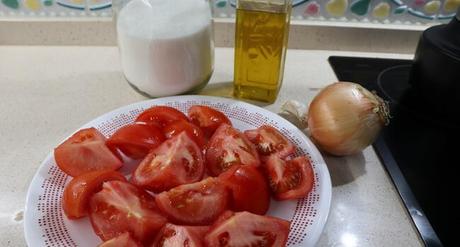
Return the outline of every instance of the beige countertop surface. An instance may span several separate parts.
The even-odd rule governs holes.
[[[0,246],[25,246],[22,212],[24,211],[27,189],[40,164],[54,147],[83,124],[102,114],[122,106],[147,99],[130,88],[123,76],[116,47],[66,46],[0,46],[0,232]],[[324,156],[330,172],[333,186],[332,200],[329,218],[317,246],[423,246],[400,198],[388,175],[379,161],[373,149],[369,147],[357,155],[341,158]],[[321,87],[337,80],[327,62],[327,56],[338,55],[405,58],[410,59],[410,55],[337,51],[288,50],[284,82],[277,101],[273,104],[262,106],[267,109],[276,112],[286,100],[291,99],[308,103]],[[217,48],[214,74],[208,86],[203,90],[202,94],[225,96],[229,94],[233,73],[233,48]]]

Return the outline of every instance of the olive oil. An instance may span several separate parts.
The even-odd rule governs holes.
[[[243,98],[267,102],[271,102],[275,101],[282,83],[287,42],[288,38],[290,14],[290,6],[288,6],[286,11],[280,12],[263,11],[248,9],[237,9],[236,22],[235,45],[234,78],[234,96],[238,98]]]

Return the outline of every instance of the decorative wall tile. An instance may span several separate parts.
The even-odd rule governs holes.
[[[460,0],[292,0],[293,4],[292,18],[296,20],[309,20],[357,22],[366,22],[389,23],[407,24],[437,22],[446,22],[454,16],[457,8],[460,6]],[[18,16],[23,17],[71,17],[112,16],[112,0],[1,0],[0,7],[0,16],[13,17]],[[235,18],[235,10],[236,0],[212,0],[213,10],[214,17],[227,18]]]
[[[0,7],[0,16],[13,18],[18,17],[22,18],[27,17],[71,17],[112,16],[112,0],[1,0]]]
[[[371,0],[357,0],[351,4],[350,9],[351,13],[355,14],[359,16],[364,16],[368,13]]]

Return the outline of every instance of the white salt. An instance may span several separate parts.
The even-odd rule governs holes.
[[[213,47],[210,8],[206,0],[132,0],[119,11],[117,23],[118,41],[123,69],[126,79],[141,91],[155,97],[184,93],[206,82],[211,75],[213,68]]]

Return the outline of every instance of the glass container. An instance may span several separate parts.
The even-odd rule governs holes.
[[[132,0],[126,1],[114,0],[114,9],[118,44],[124,76],[132,87],[146,96],[157,97],[187,93],[198,89],[206,85],[212,74],[214,62],[214,49],[211,8],[209,0]]]
[[[288,38],[291,12],[292,5],[291,0],[237,0],[235,42],[234,81],[234,97],[269,102],[275,102],[282,83]]]

